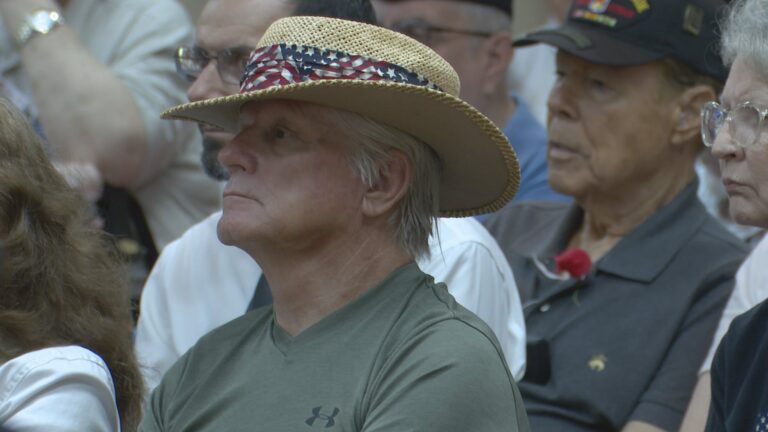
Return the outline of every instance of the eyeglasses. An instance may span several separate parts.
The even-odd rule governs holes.
[[[723,126],[728,126],[728,132],[734,142],[741,147],[753,147],[760,136],[762,124],[768,114],[768,109],[760,107],[751,102],[745,102],[729,110],[724,108],[716,102],[709,102],[701,109],[701,131],[704,144],[709,147],[713,146]]]
[[[458,29],[434,26],[418,18],[414,18],[401,21],[390,26],[391,30],[404,34],[426,45],[431,45],[435,40],[435,33],[451,33],[485,38],[493,35],[493,32],[486,32],[462,29]]]
[[[219,51],[214,55],[210,54],[202,48],[195,46],[191,47],[185,46],[177,49],[174,56],[177,72],[188,80],[193,81],[196,79],[211,60],[216,60],[216,66],[218,74],[223,81],[229,84],[239,85],[242,76],[244,72],[251,49],[246,47],[237,47],[224,49]]]

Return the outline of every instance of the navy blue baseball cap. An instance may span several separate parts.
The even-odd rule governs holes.
[[[513,0],[450,0],[453,1],[459,1],[467,3],[473,3],[487,6],[495,8],[500,10],[511,17],[513,14]],[[400,0],[387,0],[394,2]]]
[[[511,16],[513,15],[513,8],[512,6],[513,0],[463,0],[468,1],[473,3],[482,4],[487,6],[494,7],[502,11]]]
[[[573,0],[565,23],[557,28],[532,32],[515,41],[514,46],[521,47],[537,43],[547,43],[583,59],[598,64],[624,66],[644,64],[667,57],[676,59],[688,65],[698,72],[724,82],[727,77],[727,71],[719,54],[718,19],[727,3],[723,0]]]

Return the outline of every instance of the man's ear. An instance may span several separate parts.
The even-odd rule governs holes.
[[[506,82],[507,78],[507,72],[514,55],[514,50],[512,46],[512,37],[510,33],[506,32],[497,32],[485,39],[480,46],[483,55],[482,60],[484,63],[485,77],[482,89],[487,94],[493,94],[498,92],[500,83]]]
[[[377,217],[389,213],[405,195],[411,183],[413,177],[412,166],[410,161],[403,151],[393,149],[389,151],[390,155],[390,159],[387,164],[379,168],[379,178],[377,182],[369,188],[363,195],[362,208],[363,214],[368,217]]]
[[[701,108],[708,102],[716,99],[716,95],[714,89],[710,86],[701,84],[688,88],[678,97],[678,104],[674,113],[673,126],[670,142],[675,146],[683,145],[695,139],[699,139],[701,127],[700,124],[700,116]]]

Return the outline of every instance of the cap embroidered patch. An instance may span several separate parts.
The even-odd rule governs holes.
[[[574,18],[579,18],[597,23],[602,24],[609,27],[615,27],[617,22],[618,21],[614,18],[599,14],[583,10],[574,10],[572,16]]]
[[[729,0],[572,0],[567,20],[559,27],[534,31],[516,40],[513,45],[518,48],[538,43],[547,43],[593,63],[615,66],[629,66],[643,64],[669,57],[680,61],[692,67],[698,72],[715,78],[723,83],[728,75],[718,51],[719,41],[718,19]]]
[[[627,1],[613,0],[575,0],[571,11],[570,18],[577,20],[586,21],[602,25],[607,27],[614,28],[621,24],[631,24],[639,15],[643,15],[651,9],[648,0],[632,0],[631,3]]]
[[[704,17],[704,13],[701,8],[691,4],[687,4],[685,10],[683,22],[683,29],[688,32],[695,36],[699,36],[703,23]]]
[[[592,0],[589,2],[588,9],[593,12],[600,14],[605,12],[610,4],[610,0]]]
[[[650,4],[649,6],[648,0],[632,0],[633,6],[634,6],[637,13],[642,13],[650,9]]]

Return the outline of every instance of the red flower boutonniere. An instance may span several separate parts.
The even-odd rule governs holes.
[[[572,278],[580,278],[586,275],[591,270],[592,264],[591,259],[587,252],[579,248],[572,248],[566,250],[559,255],[555,257],[556,271],[558,273],[567,273]]]

